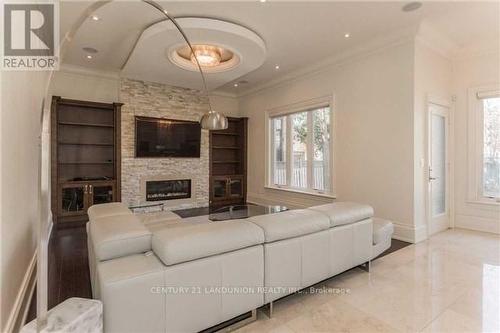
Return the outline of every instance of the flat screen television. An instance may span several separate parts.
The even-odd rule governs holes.
[[[145,117],[141,117],[135,116],[135,157],[200,157],[200,150],[201,128],[199,122]]]

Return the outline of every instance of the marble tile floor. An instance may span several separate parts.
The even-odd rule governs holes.
[[[449,230],[435,235],[426,241],[411,245],[378,259],[372,263],[372,269],[370,274],[358,269],[351,270],[314,286],[316,292],[307,292],[296,294],[275,302],[273,316],[270,320],[264,313],[259,311],[257,321],[246,326],[236,332],[242,333],[251,332],[271,332],[275,333],[302,332],[500,332],[500,236],[491,234],[456,229]]]

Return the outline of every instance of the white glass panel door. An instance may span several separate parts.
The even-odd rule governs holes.
[[[446,165],[446,136],[445,124],[446,122],[445,117],[436,114],[432,114],[432,126],[431,159],[431,167],[430,171],[431,179],[432,203],[431,207],[432,217],[446,213],[446,171],[445,173]]]
[[[431,234],[447,229],[449,225],[448,202],[448,113],[448,109],[442,106],[430,104],[429,109],[429,162],[429,203],[430,223],[429,230]]]

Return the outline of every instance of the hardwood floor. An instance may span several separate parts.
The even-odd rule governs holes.
[[[48,254],[48,308],[50,309],[68,298],[73,297],[92,298],[88,263],[87,236],[85,227],[74,227],[76,228],[54,229],[49,243]],[[36,291],[29,308],[28,322],[36,317]]]
[[[68,298],[73,297],[92,298],[88,261],[87,242],[87,236],[85,227],[79,227],[54,230],[51,236],[48,252],[48,308],[50,309]],[[409,243],[393,239],[391,247],[382,254],[379,258],[393,252],[410,245]],[[183,217],[189,217],[203,215],[207,215],[208,207],[207,209],[185,210],[184,212],[176,211],[177,214]],[[34,320],[36,313],[36,291],[33,297],[28,315],[28,321]]]
[[[373,260],[375,260],[391,253],[401,249],[407,246],[411,245],[411,243],[410,243],[395,239],[392,239],[391,243],[391,247],[385,251],[376,258]]]

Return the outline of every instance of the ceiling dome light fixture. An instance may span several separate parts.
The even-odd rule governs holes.
[[[198,61],[201,66],[206,67],[213,67],[218,66],[221,62],[221,53],[216,47],[208,45],[194,45],[193,47],[194,51],[191,55],[191,62],[196,65]]]
[[[141,0],[150,5],[159,11],[168,19],[173,23],[182,36],[191,51],[191,53],[195,55],[193,58],[199,70],[203,84],[204,89],[204,93],[206,94],[209,110],[209,112],[203,115],[200,120],[201,128],[209,130],[223,130],[228,128],[228,119],[224,115],[213,110],[210,102],[210,98],[206,81],[204,73],[201,66],[200,60],[198,57],[198,55],[187,37],[185,33],[174,18],[160,5],[154,1],[150,0]],[[209,60],[206,53],[199,53],[200,57],[202,55],[206,57],[202,60]]]
[[[176,44],[166,50],[166,55],[171,62],[182,69],[199,72],[196,60],[200,63],[204,73],[217,73],[227,71],[236,68],[240,63],[240,56],[231,50],[224,46],[209,44],[192,44],[193,52],[189,46]]]
[[[414,1],[416,2],[410,2],[406,4],[402,7],[402,11],[407,12],[414,11],[418,9],[422,6],[422,3],[420,2]]]

